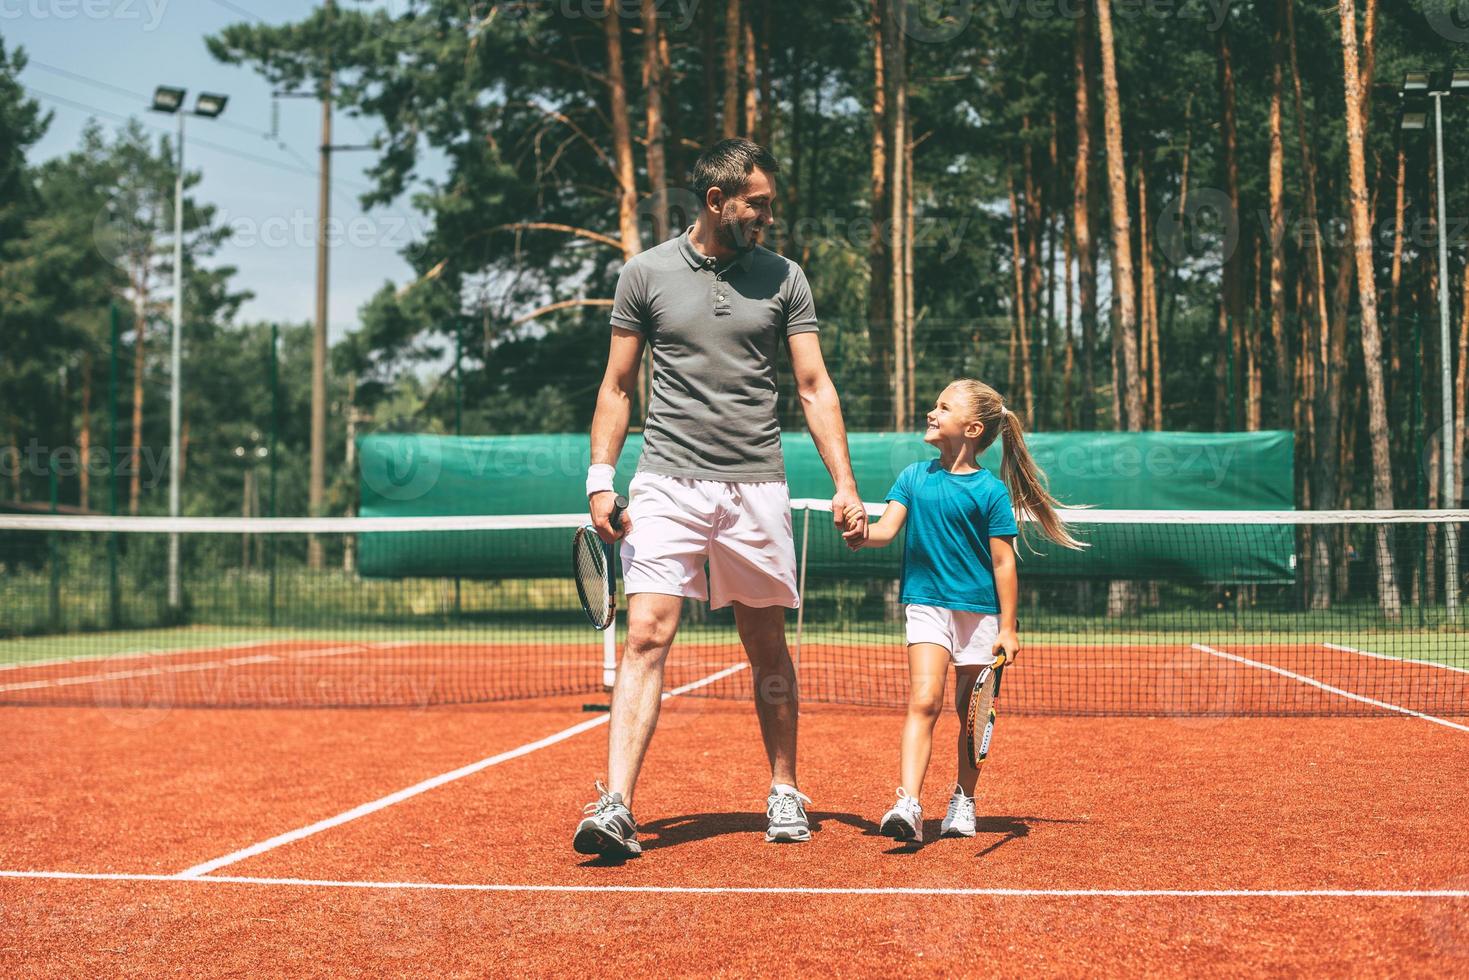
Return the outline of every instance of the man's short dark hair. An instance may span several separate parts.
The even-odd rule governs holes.
[[[707,191],[712,187],[718,187],[726,197],[737,195],[743,189],[750,174],[756,167],[773,176],[778,173],[778,162],[766,148],[750,140],[737,138],[722,140],[706,150],[698,157],[690,173],[690,180],[693,191],[701,203],[707,200]]]

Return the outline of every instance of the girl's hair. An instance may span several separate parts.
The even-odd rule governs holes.
[[[974,379],[960,379],[951,383],[969,407],[971,420],[980,422],[983,427],[975,456],[982,454],[999,437],[1003,437],[1001,475],[1010,492],[1020,520],[1024,540],[1024,522],[1027,517],[1038,522],[1045,537],[1067,548],[1080,549],[1086,545],[1074,538],[1056,512],[1059,502],[1050,494],[1046,478],[1027,449],[1024,439],[1024,431],[1019,417],[1005,406],[1002,396],[992,387]]]

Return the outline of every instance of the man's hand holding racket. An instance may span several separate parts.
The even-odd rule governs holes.
[[[618,509],[617,501],[621,499],[614,491],[598,492],[589,497],[589,512],[592,524],[601,539],[609,544],[623,537],[632,526],[632,521],[625,508]],[[618,512],[614,518],[614,510]]]

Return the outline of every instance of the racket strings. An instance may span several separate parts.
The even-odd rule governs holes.
[[[608,568],[602,543],[596,535],[583,531],[577,534],[574,550],[574,564],[580,594],[589,614],[599,625],[609,621],[611,610],[608,582]]]

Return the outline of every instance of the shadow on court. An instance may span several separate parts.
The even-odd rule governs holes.
[[[984,858],[1010,842],[1028,837],[1036,826],[1052,824],[1081,824],[1089,821],[1026,816],[988,816],[977,819],[975,838],[969,839],[978,844],[995,835],[999,835],[998,839],[990,842],[975,854],[975,858]],[[912,842],[899,843],[884,852],[892,855],[912,854],[940,842],[962,842],[966,838],[941,836],[942,818],[931,818],[924,821],[924,844]],[[866,827],[863,835],[873,837],[883,837],[878,824],[865,820],[862,825]]]
[[[704,813],[665,818],[639,826],[639,835],[645,851],[666,848],[729,835],[759,835],[762,839],[767,828],[767,818],[763,812],[745,811],[738,812]],[[875,831],[876,823],[855,814],[817,811],[807,811],[813,836],[819,834],[828,821],[853,827],[864,832]]]

